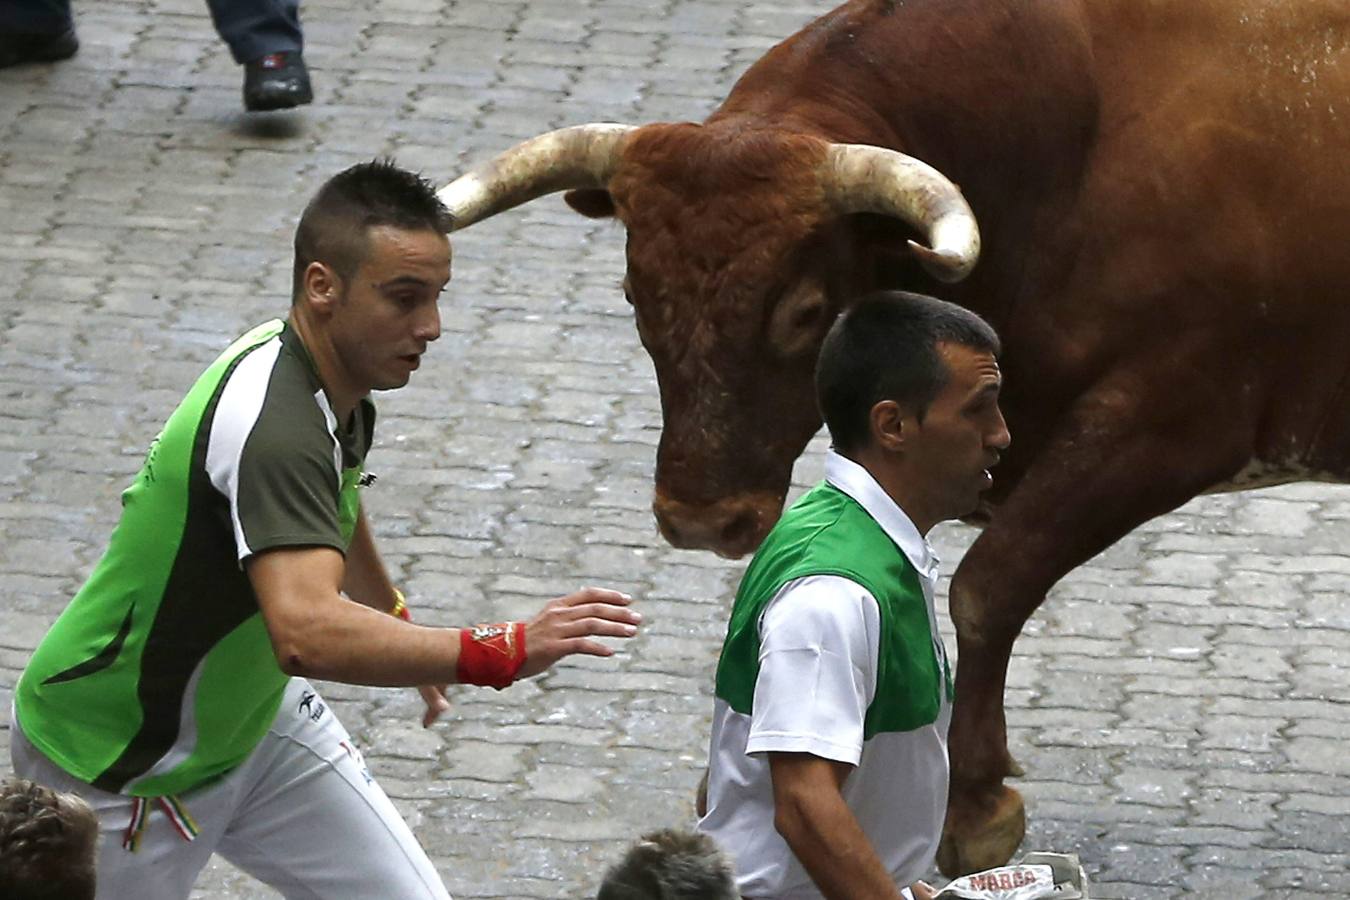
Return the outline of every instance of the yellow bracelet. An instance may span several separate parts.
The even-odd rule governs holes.
[[[393,606],[389,611],[389,614],[407,621],[411,622],[411,615],[404,594],[398,589],[394,587],[395,602]]]

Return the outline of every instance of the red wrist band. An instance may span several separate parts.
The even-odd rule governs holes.
[[[393,607],[389,610],[389,614],[402,619],[408,622],[412,621],[410,610],[406,604],[406,600],[402,592],[398,589],[394,589],[395,601]]]
[[[508,622],[486,625],[461,630],[460,652],[457,667],[458,683],[489,686],[499,690],[511,684],[526,657],[524,622]]]

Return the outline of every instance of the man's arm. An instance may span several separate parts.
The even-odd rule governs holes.
[[[342,589],[351,599],[382,612],[389,612],[395,604],[395,589],[376,547],[365,513],[363,508],[358,515],[352,538],[347,549]]]
[[[827,900],[899,900],[903,895],[880,860],[870,842],[840,793],[841,785],[853,767],[846,763],[829,760],[806,753],[769,753],[775,810],[774,825]],[[931,896],[916,885],[913,896],[922,899]]]
[[[841,794],[841,786],[863,756],[866,712],[873,697],[881,624],[879,606],[863,586],[838,575],[814,575],[788,582],[771,601],[760,618],[759,669],[755,680],[750,729],[743,752],[766,755],[774,800],[774,826],[825,897],[835,900],[929,900],[921,885],[899,888]]]
[[[343,591],[351,599],[382,612],[391,612],[400,598],[379,554],[363,508],[358,513],[354,532],[347,549]],[[421,721],[424,728],[430,728],[441,715],[449,710],[450,704],[446,693],[447,683],[421,685],[418,689],[426,708]]]
[[[346,583],[343,555],[329,546],[272,549],[248,558],[244,565],[254,588],[279,665],[286,673],[349,683],[379,686],[413,686],[454,683],[459,659],[460,630],[416,626],[342,597],[339,589]],[[641,616],[626,608],[631,599],[615,591],[587,588],[553,601],[525,626],[525,660],[517,677],[527,677],[544,670],[564,656],[576,653],[597,656],[612,656],[613,650],[592,639],[596,636],[627,637],[634,635]]]

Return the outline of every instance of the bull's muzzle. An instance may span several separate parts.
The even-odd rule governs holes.
[[[658,490],[653,503],[653,510],[660,532],[667,542],[676,548],[710,550],[725,558],[740,558],[752,552],[758,547],[781,514],[784,499],[782,494],[762,492],[742,494],[705,504],[686,503],[663,494]]]

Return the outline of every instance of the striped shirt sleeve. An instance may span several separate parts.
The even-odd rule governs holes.
[[[210,432],[206,465],[212,484],[227,500],[239,561],[264,550],[287,546],[329,546],[345,551],[339,523],[338,504],[341,474],[341,453],[332,432],[331,413],[318,403],[304,380],[288,377],[284,368],[293,361],[279,353],[281,342],[273,340],[243,359],[222,390]]]

